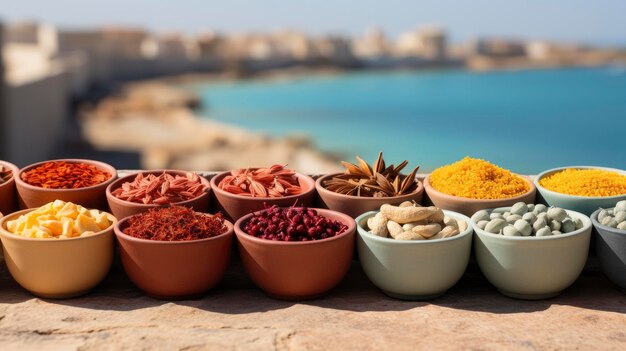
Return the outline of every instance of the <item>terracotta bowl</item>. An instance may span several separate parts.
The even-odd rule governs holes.
[[[0,161],[0,165],[11,170],[13,176],[7,181],[0,184],[0,218],[2,214],[6,215],[11,213],[17,209],[17,201],[16,194],[15,179],[19,172],[17,166],[5,161]]]
[[[584,268],[588,255],[592,226],[591,220],[586,216],[578,212],[566,210],[570,218],[579,219],[583,222],[583,227],[570,233],[540,237],[530,236],[507,236],[490,233],[478,228],[474,217],[470,220],[475,232],[474,249],[479,267],[489,282],[495,286],[502,294],[514,298],[531,300],[551,298],[558,295],[565,289],[574,283]],[[501,212],[509,211],[510,207],[492,209],[488,212]]]
[[[332,210],[347,214],[352,217],[355,218],[366,212],[377,210],[384,204],[388,204],[397,205],[405,201],[414,201],[421,204],[423,196],[424,188],[421,182],[417,180],[418,186],[414,192],[404,195],[392,197],[362,197],[340,194],[327,189],[322,185],[326,180],[343,173],[335,173],[322,176],[316,180],[315,185],[317,191],[324,205]]]
[[[387,295],[396,298],[406,300],[428,300],[440,296],[457,283],[463,275],[469,262],[470,255],[472,248],[472,235],[473,231],[468,217],[454,212],[443,210],[446,215],[456,219],[465,221],[468,226],[466,230],[455,236],[442,239],[420,240],[396,240],[392,238],[383,238],[370,233],[367,227],[367,220],[376,215],[378,211],[367,212],[357,218],[357,244],[360,261],[363,269],[368,278]]]
[[[301,300],[315,298],[327,292],[339,283],[347,273],[353,257],[355,242],[355,231],[356,225],[354,219],[344,214],[329,210],[321,209],[316,209],[319,214],[331,219],[340,221],[348,226],[347,231],[335,237],[316,241],[298,242],[273,241],[252,236],[244,232],[242,228],[249,221],[253,214],[249,214],[239,219],[235,224],[235,233],[237,237],[239,250],[244,269],[248,275],[256,285],[270,295],[280,299],[293,300]]]
[[[253,212],[262,210],[269,206],[275,205],[280,207],[297,206],[311,207],[314,199],[315,182],[311,177],[298,173],[296,173],[300,186],[303,188],[303,193],[279,198],[259,197],[248,197],[229,193],[219,188],[218,185],[223,178],[230,174],[230,170],[214,176],[210,181],[213,193],[217,201],[217,207],[227,218],[236,221],[242,217]]]
[[[19,284],[34,295],[46,298],[66,298],[78,296],[86,293],[92,289],[104,279],[110,269],[113,259],[114,247],[113,228],[117,220],[110,213],[108,217],[113,223],[110,227],[91,236],[65,239],[38,239],[26,238],[10,233],[6,228],[6,223],[34,209],[27,209],[8,215],[0,220],[0,238],[3,244],[4,258],[10,273]]]
[[[120,221],[115,227],[121,261],[124,269],[132,282],[149,296],[159,299],[168,300],[175,300],[196,297],[204,293],[219,283],[227,269],[231,251],[233,235],[233,226],[229,221],[224,222],[227,228],[226,232],[215,237],[188,241],[160,241],[134,238],[122,232],[128,225],[128,217]]]
[[[30,165],[20,170],[16,179],[16,183],[20,208],[36,208],[55,200],[61,200],[81,205],[84,207],[98,209],[104,211],[108,211],[107,203],[105,193],[107,186],[113,182],[117,177],[117,172],[113,167],[105,163],[97,161],[80,159],[60,159],[41,162]],[[31,185],[23,181],[21,177],[23,173],[48,162],[53,162],[56,161],[64,161],[72,163],[82,163],[91,165],[110,174],[111,178],[102,183],[89,187],[74,189],[48,189]]]
[[[433,188],[429,181],[429,176],[424,179],[424,186],[426,193],[434,205],[440,208],[461,213],[467,216],[471,216],[476,212],[483,209],[487,209],[511,206],[518,202],[531,203],[535,203],[536,193],[536,188],[529,178],[524,176],[520,176],[528,183],[530,190],[524,194],[518,196],[502,199],[474,199],[450,195],[441,192]]]
[[[595,211],[600,208],[607,208],[614,207],[616,203],[622,200],[626,200],[626,194],[602,197],[580,196],[559,193],[545,188],[539,184],[540,179],[566,169],[598,169],[610,171],[626,175],[626,171],[618,169],[592,166],[567,166],[548,170],[541,173],[535,178],[534,182],[541,196],[548,205],[577,211],[589,216]]]
[[[197,212],[208,213],[209,209],[211,186],[209,181],[200,175],[201,182],[207,187],[207,191],[195,198],[185,201],[162,205],[150,204],[141,204],[119,199],[111,194],[113,191],[119,188],[126,182],[132,182],[138,173],[135,173],[118,179],[111,183],[106,189],[106,199],[113,215],[120,219],[128,217],[137,214],[145,212],[152,208],[165,207],[174,205],[192,208]],[[187,171],[171,170],[154,170],[150,171],[141,172],[146,176],[150,174],[159,175],[165,172],[174,175],[185,175]]]
[[[601,210],[599,209],[592,214],[591,219],[594,227],[595,237],[595,250],[602,270],[607,277],[626,294],[626,231],[606,226],[598,222],[598,216]]]

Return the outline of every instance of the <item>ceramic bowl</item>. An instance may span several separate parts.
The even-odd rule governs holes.
[[[136,238],[123,233],[128,226],[128,218],[124,218],[115,227],[115,233],[117,238],[120,257],[124,270],[132,282],[149,296],[159,299],[168,300],[176,300],[196,297],[204,293],[219,283],[227,269],[230,257],[233,235],[233,225],[227,221],[223,221],[227,228],[227,232],[211,238],[187,241],[161,241]]]
[[[332,210],[347,214],[354,218],[368,211],[378,210],[382,204],[388,204],[397,205],[405,201],[414,201],[421,204],[424,190],[422,183],[418,181],[418,185],[415,191],[405,195],[390,197],[363,197],[340,194],[329,190],[322,185],[326,180],[343,173],[335,173],[323,176],[317,179],[315,183],[315,187],[324,205]]]
[[[319,214],[333,220],[337,220],[348,226],[346,232],[334,237],[317,241],[297,242],[274,241],[255,237],[244,232],[243,227],[254,214],[249,214],[239,219],[235,224],[235,233],[237,237],[239,250],[244,269],[253,282],[260,288],[270,295],[281,299],[292,300],[299,300],[315,298],[327,292],[339,283],[347,273],[351,263],[354,251],[355,222],[352,218],[344,214],[329,210],[321,209],[316,209]]]
[[[626,171],[617,169],[591,166],[570,166],[551,169],[541,173],[535,178],[534,182],[542,198],[548,205],[576,211],[580,212],[588,216],[600,208],[610,208],[615,206],[618,201],[626,200],[626,194],[616,196],[602,197],[593,197],[569,195],[549,190],[539,184],[540,179],[560,171],[567,169],[599,169],[617,172],[626,176]]]
[[[377,211],[366,212],[357,218],[357,248],[362,268],[369,279],[388,296],[405,300],[427,300],[440,296],[457,283],[465,271],[470,258],[473,231],[468,217],[455,212],[444,210],[445,215],[467,222],[469,228],[453,237],[441,239],[412,241],[398,240],[391,238],[383,238],[369,233],[367,229],[367,219],[375,215]]]
[[[426,193],[434,205],[440,208],[461,213],[467,216],[471,216],[476,212],[483,209],[511,206],[517,202],[534,203],[536,195],[536,187],[527,177],[521,176],[528,184],[530,188],[528,192],[518,196],[502,199],[474,199],[450,195],[439,191],[431,186],[428,175],[424,180],[424,186]]]
[[[224,177],[230,174],[230,170],[214,176],[211,180],[211,187],[216,200],[217,209],[223,213],[229,219],[236,221],[242,217],[253,212],[262,210],[269,206],[275,205],[280,207],[299,206],[309,207],[313,204],[315,189],[315,181],[310,177],[296,172],[299,183],[303,190],[301,194],[282,197],[278,198],[262,197],[250,197],[232,194],[219,188],[218,185]]]
[[[565,234],[542,237],[512,237],[490,233],[478,228],[473,218],[471,222],[475,232],[474,248],[479,267],[487,279],[504,295],[515,298],[532,300],[550,298],[558,295],[575,281],[582,271],[587,259],[591,234],[591,220],[586,216],[578,212],[567,210],[568,215],[574,219],[579,218],[583,223],[583,227],[575,231]],[[510,211],[510,206],[489,211],[503,212]]]
[[[189,200],[163,205],[136,203],[119,199],[111,194],[112,192],[121,187],[124,183],[133,181],[137,175],[136,173],[117,179],[106,188],[106,199],[113,215],[120,219],[148,211],[149,209],[174,205],[192,208],[197,212],[208,213],[209,209],[211,188],[210,183],[205,177],[200,176],[200,180],[206,187],[207,191],[195,198]],[[152,174],[157,176],[165,172],[174,175],[180,175],[184,176],[189,172],[176,170],[152,170],[150,171],[141,172],[145,176]]]
[[[6,215],[11,213],[17,209],[17,201],[16,194],[15,179],[18,173],[19,173],[19,169],[14,165],[8,162],[4,161],[0,161],[0,166],[6,169],[10,169],[12,172],[12,177],[7,181],[0,184],[0,218],[2,214]]]
[[[20,208],[36,208],[46,204],[55,200],[61,200],[81,205],[87,208],[92,208],[107,211],[108,209],[105,193],[106,189],[117,177],[117,172],[113,167],[105,163],[97,161],[80,159],[60,159],[41,162],[30,165],[20,170],[16,179],[16,183]],[[93,186],[75,189],[50,189],[34,186],[24,182],[21,178],[23,173],[48,162],[54,162],[57,161],[64,161],[72,163],[82,163],[91,165],[110,174],[111,178],[104,182]]]
[[[45,298],[66,298],[78,296],[86,293],[92,289],[104,279],[112,264],[114,249],[113,227],[117,221],[114,216],[108,214],[108,218],[113,224],[108,228],[89,236],[65,239],[35,239],[22,237],[8,232],[6,228],[6,223],[35,209],[27,209],[8,215],[0,220],[0,236],[3,246],[4,258],[10,273],[19,284],[34,295]]]
[[[602,225],[598,221],[598,215],[601,210],[596,210],[591,216],[591,220],[595,229],[596,234],[595,247],[597,256],[602,270],[607,277],[626,293],[626,231]]]

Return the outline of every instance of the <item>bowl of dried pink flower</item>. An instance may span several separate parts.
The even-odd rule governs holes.
[[[174,205],[192,208],[197,212],[209,212],[211,186],[207,179],[195,173],[177,170],[154,170],[140,172],[123,177],[110,184],[106,190],[106,196],[112,214],[120,220],[133,215],[145,212],[153,208],[170,206]]]
[[[281,207],[298,206],[310,207],[314,199],[315,181],[309,176],[298,173],[281,165],[274,165],[268,168],[253,168],[239,169],[220,173],[211,179],[211,185],[216,202],[217,209],[226,215],[228,219],[235,221],[243,216],[253,212],[262,210],[273,205]]]
[[[323,204],[329,209],[347,214],[355,218],[366,212],[376,210],[384,204],[398,205],[405,202],[421,203],[424,191],[422,183],[416,177],[419,166],[414,168],[407,176],[400,173],[407,165],[409,161],[404,161],[397,165],[386,165],[381,152],[378,157],[374,164],[370,165],[358,156],[356,158],[359,164],[354,164],[347,162],[342,162],[346,172],[329,174],[318,178],[316,182],[316,189]]]

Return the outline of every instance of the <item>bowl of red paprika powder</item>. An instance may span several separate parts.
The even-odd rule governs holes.
[[[15,178],[18,195],[18,202],[21,209],[40,207],[55,200],[61,200],[104,211],[108,210],[105,194],[106,187],[117,178],[117,172],[115,168],[108,164],[99,161],[80,159],[59,159],[32,164],[21,169]]]
[[[238,241],[239,251],[244,269],[253,282],[270,296],[287,300],[303,300],[316,298],[326,293],[338,284],[348,272],[354,254],[356,222],[350,216],[330,210],[299,207],[281,208],[274,206],[265,210],[252,213],[240,218],[235,224],[235,231]]]
[[[199,297],[220,282],[227,268],[231,252],[233,233],[233,225],[222,218],[221,214],[213,215],[197,212],[185,206],[172,206],[151,209],[146,212],[122,219],[114,228],[118,243],[120,257],[124,269],[131,281],[140,289],[151,297],[164,300],[176,300]]]

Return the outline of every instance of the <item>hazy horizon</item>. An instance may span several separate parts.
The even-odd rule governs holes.
[[[110,0],[106,2],[90,3],[74,0],[59,0],[52,2],[23,0],[5,3],[0,10],[0,21],[33,20],[68,28],[97,27],[107,25],[119,25],[139,27],[154,31],[179,31],[192,34],[206,30],[232,33],[284,29],[298,30],[311,34],[340,34],[354,36],[362,35],[365,30],[374,26],[381,27],[389,37],[396,37],[403,32],[414,29],[422,25],[437,25],[447,29],[453,42],[481,36],[498,36],[528,39],[544,39],[571,42],[583,42],[608,45],[626,45],[626,22],[622,19],[626,10],[626,1],[616,0],[580,1],[554,0],[549,2],[513,0],[504,2],[495,0],[477,0],[465,3],[448,0],[411,2],[407,0],[390,0],[383,3],[368,0],[339,2],[327,0],[288,2],[273,0],[258,2],[235,0],[213,3],[197,0],[166,1],[162,0]]]

